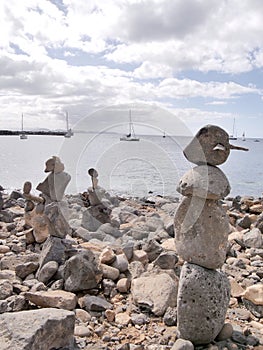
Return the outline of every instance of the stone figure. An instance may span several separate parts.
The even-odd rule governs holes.
[[[178,254],[185,262],[182,268],[180,277],[177,301],[177,321],[179,337],[189,340],[194,344],[203,344],[211,342],[216,338],[223,328],[230,297],[230,284],[223,272],[216,270],[223,265],[226,257],[228,238],[230,229],[227,216],[219,201],[230,193],[230,185],[225,175],[217,166],[225,162],[229,155],[231,149],[247,150],[247,149],[230,145],[229,136],[223,129],[214,125],[207,125],[200,130],[190,143],[184,150],[185,157],[191,162],[197,165],[183,176],[176,190],[184,196],[176,212],[174,221],[176,249]]]
[[[96,169],[90,168],[88,171],[89,176],[90,174],[92,186],[89,187],[87,191],[87,197],[89,205],[86,211],[83,213],[82,226],[91,231],[96,231],[102,224],[110,222],[110,218],[112,202],[112,199],[105,189],[104,189],[98,185],[98,173]]]
[[[31,194],[32,185],[29,181],[24,184],[23,195],[26,200],[25,217],[28,224],[33,227],[34,231],[33,232],[36,242],[41,243],[49,236],[53,236],[63,238],[72,231],[66,219],[67,213],[67,209],[66,205],[62,200],[67,186],[71,178],[70,175],[64,172],[64,165],[58,157],[54,156],[45,162],[45,172],[50,172],[46,179],[35,188],[41,192],[40,196],[35,196]]]
[[[57,202],[62,200],[67,186],[70,181],[71,176],[64,171],[64,165],[61,161],[58,156],[54,156],[46,161],[46,167],[44,171],[47,173],[50,172],[50,173],[43,182],[35,188],[41,192],[45,200],[46,204],[53,202]]]

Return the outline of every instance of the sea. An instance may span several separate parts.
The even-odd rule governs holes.
[[[134,142],[121,141],[119,133],[83,133],[79,132],[69,139],[59,136],[28,136],[27,140],[22,140],[17,136],[0,136],[1,161],[0,184],[8,192],[14,189],[21,190],[25,181],[31,181],[34,189],[48,174],[44,172],[46,161],[53,156],[58,156],[65,165],[65,171],[71,175],[71,180],[67,190],[67,194],[74,194],[86,191],[92,183],[87,171],[91,168],[95,168],[98,172],[99,185],[111,193],[131,197],[144,197],[150,194],[165,196],[180,196],[176,190],[179,181],[183,174],[194,166],[183,157],[183,148],[190,142],[191,138],[182,136],[158,135],[140,135],[140,141]],[[231,141],[232,144],[248,148],[248,152],[233,150],[225,163],[219,166],[228,178],[231,186],[230,196],[245,195],[257,198],[262,196],[263,188],[263,139],[248,139],[244,141],[240,139]],[[34,194],[38,194],[37,190],[33,190]]]

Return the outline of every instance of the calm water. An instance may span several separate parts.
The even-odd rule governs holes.
[[[22,188],[24,181],[30,180],[34,188],[47,176],[44,172],[44,165],[46,160],[54,155],[60,156],[65,165],[65,170],[72,175],[72,179],[67,191],[69,193],[75,193],[83,191],[90,185],[90,178],[87,174],[89,167],[95,167],[99,173],[99,184],[105,188],[115,193],[142,196],[151,191],[155,194],[166,195],[177,195],[176,186],[180,178],[192,165],[184,159],[182,152],[183,147],[189,142],[189,138],[185,137],[140,136],[140,142],[120,142],[118,134],[76,134],[68,140],[62,137],[31,136],[26,140],[21,140],[17,137],[1,136],[0,140],[1,154],[1,173],[0,184],[7,189]],[[263,187],[263,140],[256,142],[252,140],[242,141],[238,140],[231,143],[249,148],[249,152],[233,151],[225,164],[220,167],[227,175],[232,188],[231,195],[252,195],[258,197],[262,195]]]

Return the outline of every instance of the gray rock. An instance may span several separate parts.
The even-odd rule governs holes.
[[[148,324],[150,322],[149,317],[145,314],[144,313],[136,314],[132,313],[134,314],[131,314],[131,320],[133,324],[133,325],[137,325],[142,326],[140,325]]]
[[[44,242],[42,249],[39,259],[39,263],[40,267],[39,269],[41,269],[43,265],[50,261],[55,261],[60,265],[64,262],[65,258],[65,246],[60,238],[51,236]]]
[[[108,302],[104,299],[96,296],[87,295],[79,299],[79,303],[81,307],[85,309],[87,311],[104,311],[108,309],[112,309],[113,308],[112,304]]]
[[[224,173],[218,168],[214,166],[204,165],[194,167],[194,168],[185,173],[181,179],[177,188],[177,191],[183,195],[188,197],[195,196],[207,199],[217,200],[226,197],[230,192],[230,185]]]
[[[117,268],[120,272],[124,272],[128,270],[128,266],[129,264],[127,258],[125,254],[118,254],[115,259],[111,266]]]
[[[175,226],[175,240],[176,250],[179,256],[184,260],[208,268],[215,269],[221,267],[225,261],[228,241],[228,233],[230,232],[230,228],[227,216],[220,204],[212,200],[205,200],[198,197],[184,197],[176,212],[174,224]]]
[[[67,347],[73,350],[73,337],[75,318],[74,312],[51,308],[19,312],[0,314],[0,346],[1,350],[19,349],[20,350],[37,350],[41,349],[45,350],[62,348]]]
[[[8,280],[0,280],[0,300],[6,299],[7,298],[12,295],[13,291],[13,287],[12,283]]]
[[[165,325],[170,326],[176,326],[177,322],[177,308],[173,307],[168,307],[163,317],[163,321]]]
[[[26,310],[28,309],[29,304],[25,297],[26,296],[19,294],[21,295],[13,295],[7,298],[6,300],[8,304],[8,311],[16,312]]]
[[[123,252],[126,256],[129,262],[132,258],[133,254],[134,243],[131,241],[128,242],[123,244],[122,247]]]
[[[142,249],[146,252],[147,252],[148,257],[149,261],[150,262],[154,261],[159,255],[163,250],[162,246],[154,239],[152,239],[148,241],[142,246]]]
[[[172,348],[170,349],[173,350],[194,350],[194,346],[189,340],[181,339],[177,339]]]
[[[98,230],[98,229],[102,224],[97,218],[92,215],[91,208],[89,208],[85,211],[84,211],[81,223],[81,226],[88,230],[89,231],[94,232]]]
[[[219,165],[225,162],[229,155],[230,151],[229,136],[224,130],[217,126],[213,125],[206,125],[198,131],[198,132],[187,147],[184,150],[184,154],[187,159],[191,162],[198,165],[204,164],[215,165]],[[219,143],[222,147],[223,145],[222,149],[214,149]]]
[[[173,279],[171,276],[165,273],[159,273],[151,272],[151,274],[147,276],[143,276],[132,280],[131,289],[132,297],[135,304],[139,306],[149,308],[154,314],[158,316],[162,316],[165,312],[169,306],[172,307],[176,306],[177,291],[178,287],[178,282],[176,278]]]
[[[51,227],[50,234],[55,237],[64,238],[72,233],[72,230],[67,221],[66,216],[66,208],[65,208],[63,203],[59,202],[54,202],[45,206],[45,210],[44,212],[45,214],[48,218],[50,222]]]
[[[101,272],[98,270],[97,263],[94,256],[92,252],[88,251],[83,251],[67,260],[64,267],[64,282],[65,280],[64,286],[65,290],[72,292],[87,290],[91,289],[96,288],[102,276]]]
[[[50,261],[41,267],[37,274],[37,279],[45,284],[54,276],[58,269],[58,263],[55,261]]]
[[[185,263],[182,268],[179,285],[177,304],[178,330],[181,338],[189,340],[195,344],[205,344],[214,340],[221,330],[224,324],[226,312],[229,304],[230,296],[230,285],[226,276],[221,272],[204,268],[194,264]]]
[[[26,263],[33,262],[38,262],[39,258],[39,254],[31,253],[27,254],[23,254],[25,255],[19,254],[18,255],[4,256],[0,261],[0,270],[15,270],[16,266],[19,265]]]
[[[244,234],[243,238],[243,242],[247,247],[254,248],[262,248],[263,246],[263,237],[261,231],[257,228],[255,227],[248,232]]]
[[[106,224],[103,224],[99,227],[98,232],[103,232],[105,234],[110,235],[117,239],[118,238],[122,236],[121,232],[115,227],[113,226],[109,223],[104,223]]]
[[[5,300],[0,300],[0,314],[4,313],[8,311],[8,302]]]
[[[246,308],[255,316],[259,318],[262,318],[263,316],[263,305],[257,305],[251,301],[244,298],[242,298],[242,300]]]
[[[154,262],[154,265],[156,265],[160,267],[162,269],[173,269],[178,261],[178,258],[175,252],[171,251],[165,251],[160,254]]]
[[[23,279],[30,274],[35,272],[38,268],[39,266],[38,262],[28,262],[26,263],[17,265],[15,268],[16,275],[22,279]]]
[[[244,229],[246,229],[250,228],[251,224],[251,220],[248,214],[243,217],[239,219],[237,219],[236,224]]]

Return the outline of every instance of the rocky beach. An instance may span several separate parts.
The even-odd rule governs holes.
[[[38,238],[36,230],[26,223],[25,210],[27,200],[22,191],[14,191],[9,194],[2,191],[1,207],[0,256],[0,349],[114,349],[118,350],[161,349],[263,349],[263,344],[263,202],[262,198],[244,197],[226,198],[221,202],[230,223],[230,232],[228,238],[227,257],[221,269],[227,276],[231,286],[230,300],[227,310],[224,333],[208,344],[194,345],[187,340],[177,339],[177,293],[183,261],[177,254],[174,227],[174,217],[181,199],[157,196],[144,198],[131,198],[113,197],[100,188],[103,207],[91,206],[86,193],[65,196],[63,204],[67,209],[67,222],[70,228],[64,238],[56,234]],[[89,219],[96,210],[101,221]],[[205,296],[211,285],[201,291]],[[38,228],[45,227],[45,223],[39,222]]]

